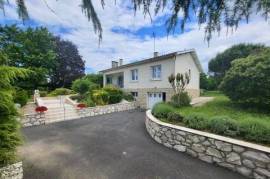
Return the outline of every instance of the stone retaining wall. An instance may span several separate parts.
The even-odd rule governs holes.
[[[229,169],[237,172],[243,175],[251,178],[260,179],[270,179],[270,148],[246,142],[225,137],[188,128],[174,125],[162,122],[157,119],[152,115],[150,109],[146,113],[146,118],[145,122],[146,128],[148,132],[154,140],[166,146],[167,147],[172,148],[181,152],[184,152],[190,155],[206,162],[215,164]]]
[[[80,117],[85,117],[94,116],[116,112],[124,111],[134,109],[137,107],[136,102],[124,102],[126,103],[121,103],[108,105],[102,106],[93,107],[85,108],[78,110],[78,113]]]
[[[0,168],[0,178],[3,179],[22,179],[23,177],[23,171],[22,162],[19,162],[11,165],[5,166],[7,167]]]
[[[35,113],[37,114],[27,114],[22,117],[21,120],[20,120],[23,127],[35,126],[38,125],[45,124],[45,114],[41,114]]]

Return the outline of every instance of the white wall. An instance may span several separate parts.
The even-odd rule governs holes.
[[[189,72],[189,68],[191,71],[191,79],[189,85],[188,84],[187,89],[199,89],[199,85],[200,73],[193,59],[193,58],[189,52],[188,54],[186,54],[180,55],[176,57],[175,66],[175,76],[178,73],[182,73]]]
[[[129,67],[122,69],[117,70],[104,73],[107,75],[122,72],[124,73],[124,88],[128,89],[141,88],[171,88],[171,86],[169,82],[168,81],[168,76],[172,74],[188,72],[189,69],[191,69],[191,79],[190,83],[187,88],[192,89],[199,89],[199,72],[190,54],[185,54],[176,57],[176,61],[174,57],[170,59],[156,62],[148,63],[140,65]],[[152,80],[151,77],[151,66],[155,66],[153,65],[161,65],[161,80]],[[138,69],[138,81],[135,82],[131,81],[131,70],[133,69]]]

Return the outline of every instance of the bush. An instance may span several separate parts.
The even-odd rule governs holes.
[[[14,102],[17,103],[18,103],[22,106],[26,105],[28,100],[28,95],[27,91],[26,91],[22,89],[16,89],[16,91],[14,95]]]
[[[109,104],[113,104],[118,103],[123,99],[123,91],[120,89],[112,85],[108,85],[106,86],[102,89],[108,93],[108,100]]]
[[[69,95],[75,93],[71,90],[66,88],[56,88],[56,89],[52,91],[47,95],[50,96],[54,96],[65,95]]]
[[[239,135],[240,131],[239,132],[239,127],[238,123],[234,120],[226,116],[215,116],[210,119],[209,125],[211,132],[218,134],[223,135],[234,137],[238,135]]]
[[[267,144],[270,144],[270,127],[258,121],[248,120],[241,123],[240,124],[240,136],[244,138],[246,140]]]
[[[83,95],[88,92],[91,86],[95,84],[94,83],[88,80],[84,79],[79,79],[75,80],[72,84],[72,90],[73,90],[81,95]]]
[[[95,104],[98,105],[107,105],[109,102],[109,96],[108,92],[102,89],[98,90],[93,90],[92,98]]]
[[[169,112],[167,116],[167,118],[169,121],[182,122],[183,120],[183,115],[182,117],[179,113],[173,112]]]
[[[95,105],[95,104],[91,97],[87,97],[85,101],[84,99],[85,104],[89,107],[94,107]]]
[[[269,110],[270,108],[270,48],[260,53],[255,56],[249,56],[245,58],[234,60],[232,63],[232,67],[229,69],[220,86],[221,89],[232,101],[246,105],[251,105],[252,107],[256,106],[260,108],[265,108]]]
[[[196,129],[204,130],[208,128],[208,121],[204,116],[197,114],[191,114],[193,115],[189,115],[184,118],[184,124],[188,127]]]
[[[174,111],[174,108],[170,105],[167,103],[162,102],[160,103],[155,104],[152,110],[152,114],[156,117],[158,118],[162,118],[167,119],[168,117],[168,115],[169,113]]]
[[[172,96],[171,100],[171,104],[175,107],[191,106],[190,105],[191,99],[188,94],[187,92],[182,92],[177,94],[176,94]]]
[[[40,97],[45,97],[49,94],[48,93],[47,91],[39,91]]]
[[[124,93],[123,95],[123,99],[127,100],[128,101],[134,101],[135,100],[132,94],[128,93]]]

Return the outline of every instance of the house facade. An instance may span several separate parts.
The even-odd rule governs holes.
[[[174,93],[170,83],[168,81],[168,77],[172,74],[183,73],[187,72],[190,73],[191,79],[186,89],[190,96],[194,98],[199,96],[200,92],[199,84],[200,74],[202,70],[200,63],[196,54],[195,50],[192,49],[168,54],[159,56],[155,51],[154,57],[140,61],[128,64],[123,65],[123,60],[120,59],[119,62],[112,61],[112,68],[101,71],[103,75],[103,85],[113,84],[123,89],[124,91],[129,92],[135,97],[141,107],[146,108],[152,108],[155,103],[163,101],[169,101]]]

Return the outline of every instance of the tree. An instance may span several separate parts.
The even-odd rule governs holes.
[[[224,52],[217,54],[215,58],[211,59],[208,66],[209,70],[209,72],[214,74],[215,77],[220,77],[222,81],[222,79],[224,76],[226,72],[231,66],[231,62],[236,59],[240,58],[244,58],[252,54],[256,54],[267,48],[264,45],[260,44],[243,44],[245,43],[241,44],[235,45],[225,50]]]
[[[208,90],[208,85],[209,87],[208,83],[208,79],[206,74],[204,73],[200,73],[200,89],[203,89]]]
[[[232,63],[232,67],[229,69],[220,86],[222,90],[232,101],[246,105],[257,106],[261,108],[270,109],[270,48],[258,54],[248,56],[248,57],[235,60]]]
[[[85,64],[85,62],[84,62],[79,54],[77,47],[72,42],[65,40],[61,40],[60,37],[55,37],[54,41],[55,41],[56,48],[55,49],[57,65],[54,66],[54,68],[50,83],[53,88],[60,87],[70,87],[73,81],[84,76]]]
[[[94,83],[99,85],[101,88],[103,85],[103,75],[101,74],[88,74],[82,78],[85,79],[86,79]]]
[[[45,86],[50,78],[57,63],[55,59],[56,55],[54,51],[54,47],[53,36],[47,29],[42,27],[33,29],[28,27],[26,30],[19,29],[15,24],[11,26],[0,26],[0,49],[6,54],[9,61],[7,62],[9,66],[13,66],[23,68],[30,68],[34,72],[30,78],[23,80],[19,79],[16,83],[20,87],[33,90],[39,86]]]
[[[236,29],[243,20],[249,21],[251,14],[254,15],[254,14],[259,15],[267,19],[270,13],[270,2],[267,0],[238,0],[234,1],[226,0],[179,0],[175,1],[161,0],[132,0],[133,8],[135,12],[139,9],[142,8],[144,15],[149,15],[151,19],[151,8],[155,5],[155,15],[160,12],[166,7],[171,10],[171,14],[165,23],[167,26],[167,32],[169,33],[174,31],[180,21],[180,27],[183,31],[188,20],[196,18],[199,26],[204,25],[205,33],[205,38],[208,42],[212,37],[213,32],[220,32],[222,23],[227,27],[234,28]],[[98,34],[100,41],[102,38],[102,28],[101,23],[95,10],[92,0],[82,0],[81,5],[82,11],[88,19],[90,21],[92,21],[94,30]],[[25,0],[16,0],[19,18],[20,17],[23,21],[27,20],[29,17],[25,3]],[[4,5],[8,3],[8,0],[2,0],[0,2],[0,6],[4,11]],[[100,0],[103,7],[105,6],[104,0]],[[49,7],[50,11],[51,10],[53,14],[55,12]],[[181,15],[179,18],[179,13]]]
[[[7,66],[7,55],[0,51],[0,142],[0,167],[5,166],[12,163],[16,161],[17,146],[21,144],[21,137],[19,131],[19,123],[17,119],[18,115],[13,99],[12,92],[14,90],[11,84],[15,79],[19,77],[23,78],[29,75],[29,71],[25,69],[14,67]]]

